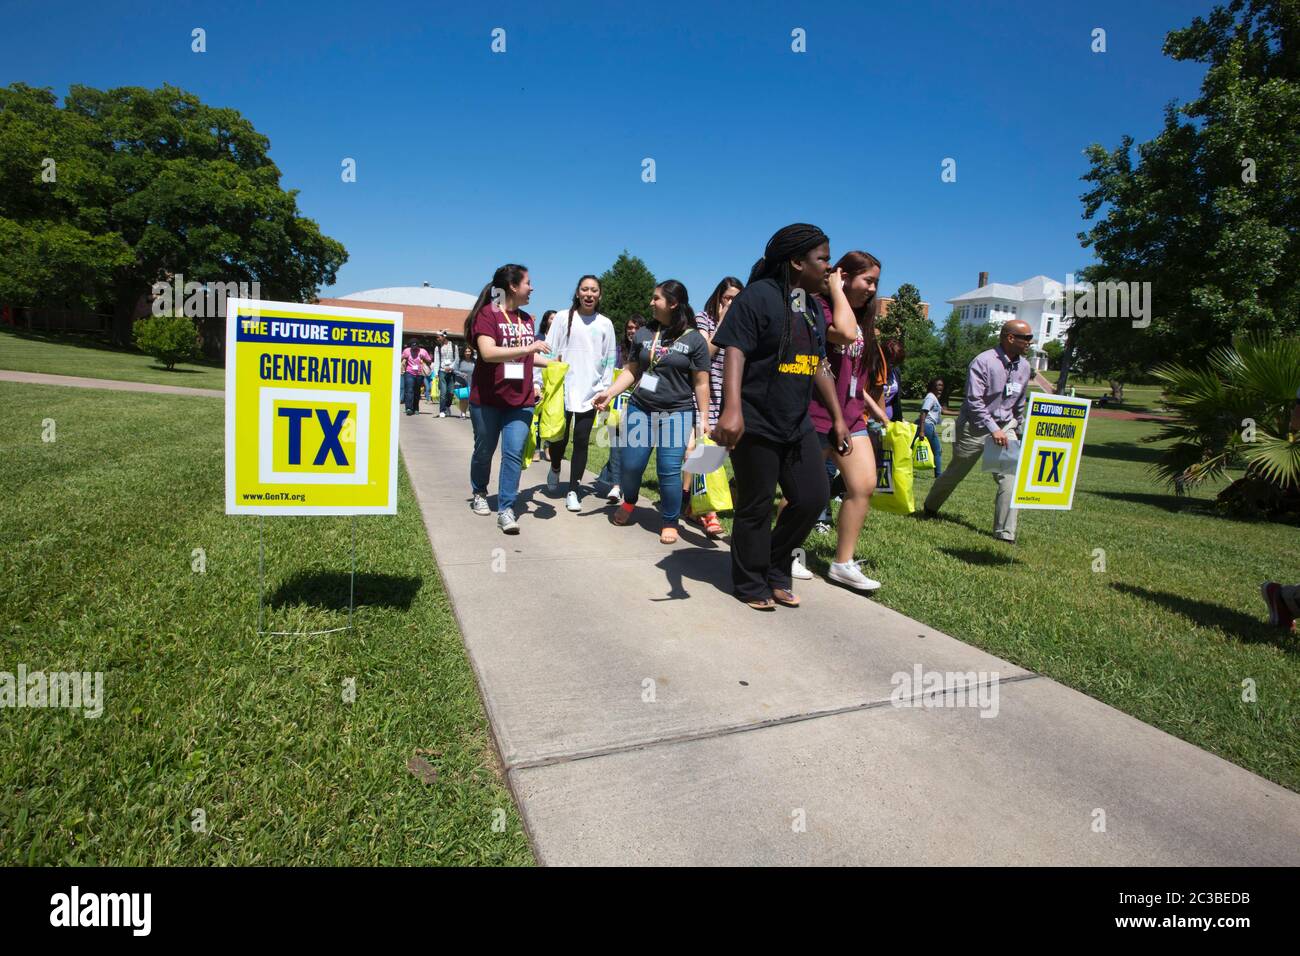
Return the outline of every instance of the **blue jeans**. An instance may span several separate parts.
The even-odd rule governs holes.
[[[927,419],[924,425],[924,435],[929,441],[933,453],[935,468],[935,477],[938,478],[942,473],[942,459],[941,444],[938,437],[935,425]]]
[[[405,372],[402,374],[401,387],[402,400],[409,414],[418,410],[419,382],[420,375]]]
[[[621,450],[621,487],[624,500],[632,504],[637,503],[642,478],[652,450],[657,450],[656,461],[660,498],[659,507],[664,527],[676,527],[681,509],[682,490],[681,469],[694,421],[694,410],[649,414],[630,401],[626,408],[626,426],[619,429],[619,440],[625,443]]]
[[[453,393],[456,386],[456,380],[453,372],[449,370],[438,372],[439,402],[440,412],[445,412],[449,410],[454,397]]]
[[[502,448],[498,485],[498,514],[513,509],[517,497],[522,465],[522,456],[533,414],[533,407],[509,408],[471,404],[470,411],[474,433],[474,449],[471,460],[470,475],[473,493],[486,495],[491,469],[492,459],[500,440]]]

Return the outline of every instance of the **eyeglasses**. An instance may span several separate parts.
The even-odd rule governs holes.
[[[1009,333],[1009,337],[1016,340],[1028,343],[1033,341],[1034,336],[1031,334],[1023,334]]]

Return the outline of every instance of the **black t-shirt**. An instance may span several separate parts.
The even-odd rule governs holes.
[[[825,319],[816,297],[809,296],[808,311],[791,313],[791,337],[783,356],[777,356],[788,309],[776,279],[763,279],[749,285],[736,296],[712,342],[721,348],[737,347],[745,354],[746,360],[741,387],[742,409],[746,433],[781,442],[791,441],[812,428],[808,412],[816,370],[825,353]],[[727,405],[724,385],[724,411]]]
[[[707,342],[698,330],[691,328],[675,339],[669,339],[659,326],[654,325],[637,331],[630,357],[637,365],[641,375],[630,400],[647,412],[670,412],[694,408],[694,393],[693,372],[708,370],[710,361]],[[652,375],[658,380],[652,391],[647,389],[646,374]],[[659,345],[654,346],[657,332]]]

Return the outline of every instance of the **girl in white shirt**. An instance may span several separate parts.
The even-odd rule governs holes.
[[[547,488],[553,490],[559,488],[561,463],[571,434],[573,442],[566,507],[571,513],[580,511],[581,482],[586,466],[590,436],[596,413],[591,400],[611,385],[616,357],[615,331],[611,320],[598,312],[601,291],[598,277],[585,274],[578,282],[570,308],[554,316],[546,338],[554,359],[569,364],[565,382],[565,430],[560,439],[549,445],[551,464],[547,479]]]

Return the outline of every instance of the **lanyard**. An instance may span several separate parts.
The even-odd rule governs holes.
[[[658,344],[660,340],[661,330],[656,331],[651,347],[648,367],[646,371],[652,371],[659,359],[656,356]]]

